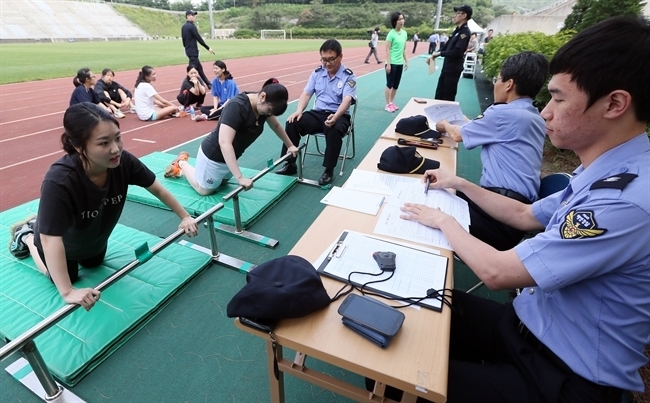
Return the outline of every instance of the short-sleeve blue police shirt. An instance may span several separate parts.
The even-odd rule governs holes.
[[[567,189],[532,204],[534,216],[547,227],[544,232],[518,245],[514,250],[538,286],[525,289],[513,302],[517,315],[536,337],[564,361],[573,371],[592,382],[628,390],[643,391],[644,385],[637,370],[648,361],[642,352],[650,340],[650,142],[644,133],[606,152],[586,168],[579,166]]]
[[[545,132],[545,123],[538,110],[532,103],[532,98],[520,98],[506,104],[496,104],[487,108],[483,115],[469,122],[460,129],[464,145],[469,150],[481,145],[482,174],[480,181],[480,186],[504,188],[517,192],[532,201],[537,200],[539,190]]]
[[[312,73],[304,90],[307,93],[311,95],[316,94],[315,104],[313,109],[327,111],[335,112],[341,104],[345,96],[349,96],[356,100],[356,76],[342,64],[339,69],[331,79],[326,69],[321,66]]]

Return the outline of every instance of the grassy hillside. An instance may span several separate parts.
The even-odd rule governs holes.
[[[64,77],[73,77],[80,67],[89,67],[96,73],[107,67],[117,70],[139,69],[144,65],[150,65],[155,67],[188,63],[180,39],[176,40],[97,42],[6,44],[0,44],[0,84]],[[304,51],[313,51],[321,46],[323,40],[251,40],[206,40],[217,54],[213,56],[206,52],[201,61],[207,62],[218,59],[230,59],[264,55],[288,53]],[[342,41],[344,48],[366,45],[366,41]]]
[[[185,18],[184,13],[157,12],[137,7],[124,6],[115,4],[113,7],[117,12],[123,15],[142,29],[148,34],[152,36],[171,37],[180,37],[180,28],[185,22]],[[207,31],[209,29],[209,19],[205,25]],[[202,19],[197,24],[200,28]],[[199,17],[204,17],[208,15]]]

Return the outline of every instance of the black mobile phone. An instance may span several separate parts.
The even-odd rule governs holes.
[[[339,314],[348,319],[373,330],[383,335],[392,337],[398,332],[402,325],[405,317],[403,313],[398,310],[371,297],[354,294],[349,294],[341,304],[338,310]]]
[[[239,317],[240,323],[247,326],[265,333],[269,333],[273,331],[274,327],[277,325],[278,321],[261,320],[257,318],[253,318]]]

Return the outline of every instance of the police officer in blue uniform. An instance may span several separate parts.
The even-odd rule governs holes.
[[[404,205],[402,216],[442,230],[457,254],[490,289],[525,288],[513,302],[503,305],[458,291],[453,291],[447,401],[558,402],[620,402],[623,390],[644,391],[644,385],[638,370],[648,362],[642,351],[650,342],[650,209],[650,141],[645,131],[650,117],[650,59],[639,55],[650,55],[650,23],[643,18],[617,17],[606,20],[580,32],[557,52],[550,63],[551,80],[548,85],[552,98],[540,115],[546,120],[546,132],[555,147],[573,150],[582,161],[566,189],[529,205],[487,190],[440,170],[426,171],[433,188],[454,188],[463,192],[493,217],[516,228],[543,232],[507,251],[498,251],[467,233],[451,216],[423,205]]]
[[[455,142],[463,142],[468,150],[481,146],[482,175],[479,182],[482,187],[522,202],[529,204],[537,200],[539,191],[543,149],[545,136],[545,123],[538,110],[533,104],[533,100],[546,81],[548,74],[548,62],[542,54],[531,52],[523,52],[505,59],[494,86],[494,104],[486,109],[482,115],[462,126],[453,125],[445,120],[437,122],[435,130],[448,133]],[[507,250],[513,248],[524,236],[524,232],[500,222],[485,212],[462,192],[457,192],[458,196],[468,201],[470,216],[470,234],[499,250]]]
[[[444,46],[438,52],[434,52],[427,61],[428,64],[431,59],[441,56],[445,58],[437,86],[436,90],[435,99],[442,100],[455,101],[458,83],[461,74],[463,70],[464,56],[466,50],[470,39],[471,33],[466,22],[472,17],[473,11],[469,5],[462,5],[453,8],[455,12],[454,21],[456,27],[451,36]]]
[[[298,146],[301,136],[316,133],[324,133],[326,138],[326,146],[323,164],[325,170],[318,182],[321,186],[331,183],[342,145],[342,140],[350,125],[350,119],[349,108],[356,96],[356,78],[351,70],[342,65],[342,46],[337,40],[329,39],[322,44],[320,51],[322,66],[318,67],[311,75],[305,88],[298,101],[297,111],[288,117],[285,130],[294,145]],[[276,173],[284,175],[294,175],[297,171],[296,160],[289,161],[280,169]],[[313,94],[317,94],[313,109],[303,113]],[[281,156],[286,155],[286,146],[282,147]]]

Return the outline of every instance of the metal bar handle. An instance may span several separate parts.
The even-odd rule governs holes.
[[[254,175],[251,179],[254,182],[269,172],[277,166],[290,158],[293,158],[289,152],[274,162],[273,162],[272,166],[266,168]],[[243,186],[239,186],[234,190],[229,193],[223,197],[222,201],[226,202],[245,190]],[[305,148],[305,144],[300,144],[298,147],[299,151]],[[296,157],[300,159],[300,154]]]

